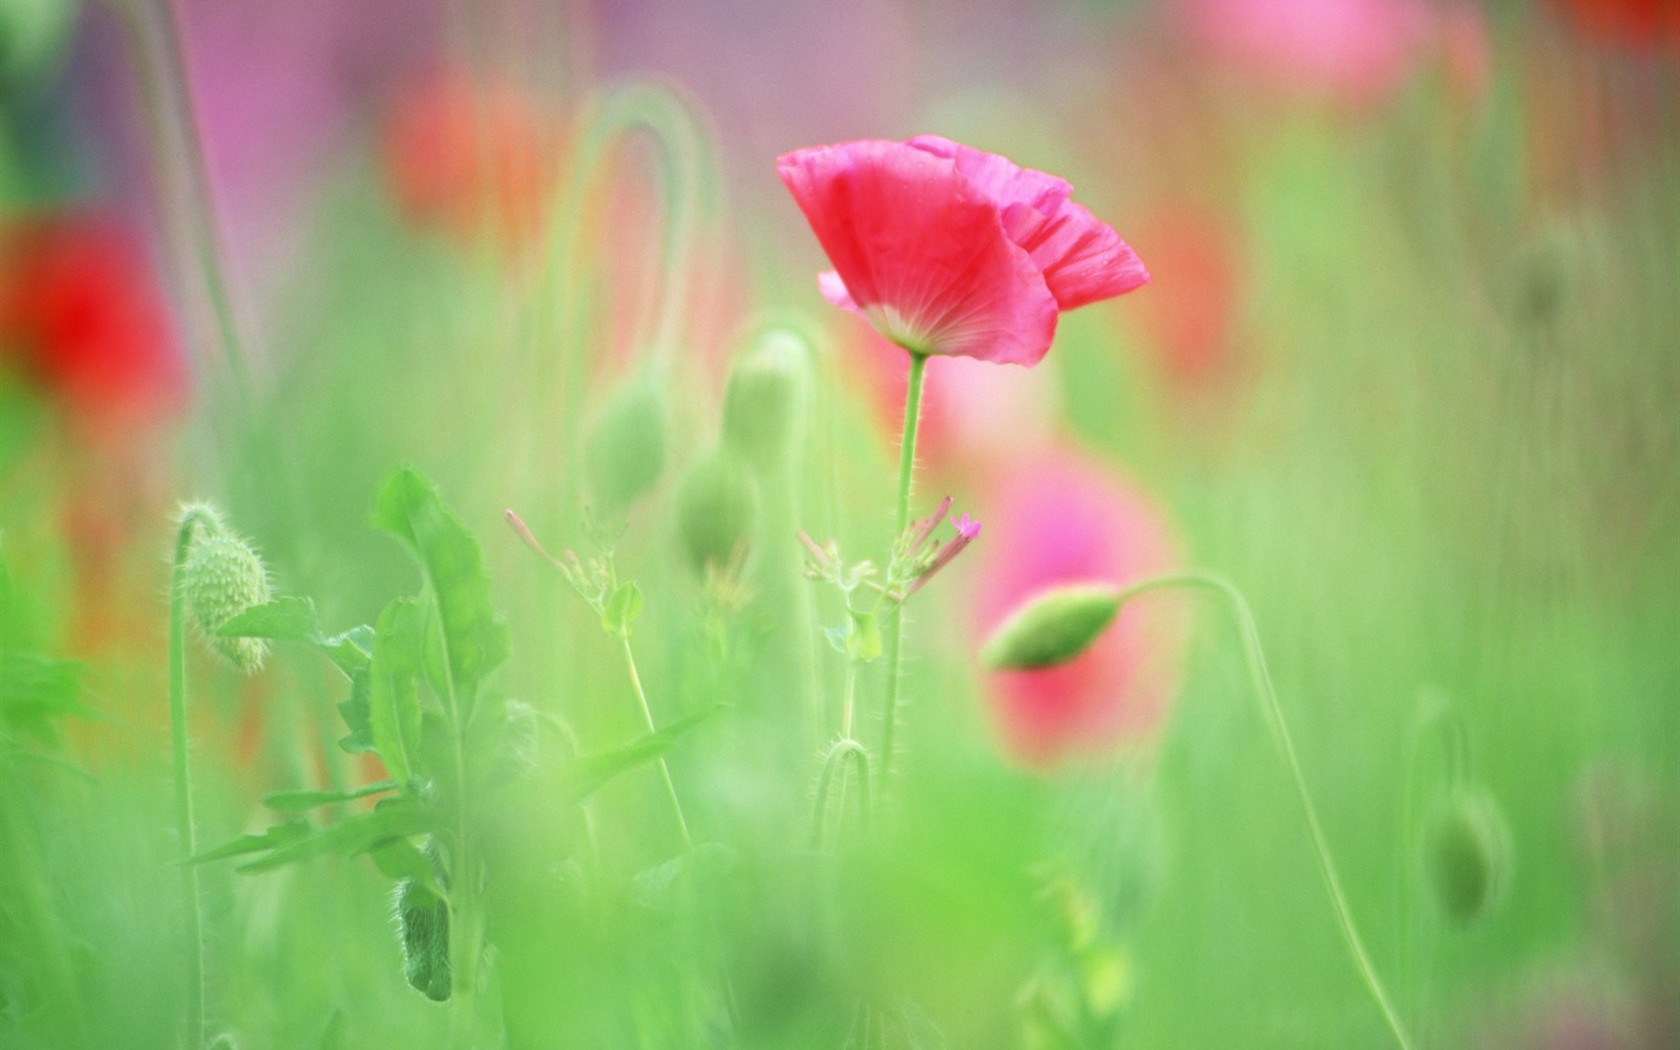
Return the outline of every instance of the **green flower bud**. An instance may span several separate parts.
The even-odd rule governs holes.
[[[395,906],[397,927],[404,958],[404,977],[410,985],[434,1001],[445,1001],[451,997],[452,975],[449,952],[449,916],[447,903],[413,878],[406,878],[397,884]]]
[[[697,461],[679,489],[677,513],[679,539],[694,571],[703,578],[709,566],[719,569],[730,564],[738,549],[749,540],[757,510],[757,494],[755,482],[745,467],[727,452],[715,452]]]
[[[733,364],[726,391],[722,427],[723,441],[727,448],[759,472],[769,472],[786,463],[799,435],[812,349],[805,339],[789,329],[769,329]]]
[[[260,557],[248,543],[228,530],[217,512],[206,504],[183,507],[182,521],[195,514],[199,523],[181,571],[180,589],[188,611],[209,648],[240,670],[249,673],[260,669],[268,652],[268,643],[262,639],[225,637],[217,633],[224,623],[251,608],[272,600],[267,571]]]
[[[1509,831],[1496,801],[1483,789],[1461,790],[1434,814],[1427,831],[1425,861],[1435,897],[1447,917],[1462,925],[1470,925],[1487,912],[1503,893],[1510,866]]]
[[[585,441],[585,469],[591,489],[605,511],[618,512],[626,510],[653,487],[663,471],[666,449],[667,412],[662,398],[651,382],[637,378],[619,389],[596,420]]]
[[[1016,670],[1055,666],[1074,659],[1093,643],[1114,620],[1120,608],[1120,593],[1114,588],[1097,585],[1067,585],[1046,590],[1029,600],[994,631],[981,648],[980,661],[984,667],[994,670]]]

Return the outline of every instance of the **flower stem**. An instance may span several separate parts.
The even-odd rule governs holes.
[[[185,615],[181,576],[196,531],[203,519],[198,514],[188,514],[179,525],[171,573],[168,654],[168,678],[173,748],[173,773],[175,784],[177,831],[182,858],[181,869],[183,910],[188,926],[186,1005],[186,1045],[195,1048],[205,1045],[203,938],[202,902],[198,866],[189,860],[197,853],[186,710]]]
[[[1306,782],[1266,664],[1252,613],[1240,591],[1222,576],[1203,572],[1189,572],[1149,578],[1121,590],[1120,604],[1148,591],[1171,588],[1198,588],[1215,592],[1223,598],[1237,623],[1253,692],[1288,768],[1307,823],[1318,866],[1346,946],[1366,986],[1402,1050],[1412,1050],[1412,1044],[1382,984],[1356,926]]]
[[[629,677],[638,701],[646,730],[650,735],[658,731],[639,674],[628,635],[620,633],[620,639]],[[692,852],[693,845],[688,825],[666,759],[661,755],[658,763],[682,840],[685,852]]]
[[[908,528],[911,483],[925,367],[927,362],[927,355],[912,351],[902,436],[895,518],[894,541]],[[879,784],[880,794],[885,795],[892,762],[896,716],[901,670],[901,653],[903,618],[902,605],[894,605],[886,643],[887,677]]]

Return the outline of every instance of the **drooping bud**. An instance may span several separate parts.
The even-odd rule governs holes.
[[[619,389],[595,421],[585,441],[585,469],[592,492],[604,511],[616,514],[624,511],[654,486],[663,471],[666,452],[666,407],[654,383],[644,378],[635,378]]]
[[[259,670],[266,658],[269,644],[263,639],[227,637],[217,633],[232,618],[256,606],[267,604],[272,597],[266,568],[256,551],[243,539],[228,529],[218,511],[208,504],[188,504],[181,510],[181,523],[195,522],[195,531],[187,556],[179,570],[181,595],[207,646],[240,670],[249,673]]]
[[[1018,670],[1055,666],[1072,660],[1090,646],[1110,625],[1119,612],[1121,595],[1115,588],[1098,585],[1068,585],[1051,588],[1036,595],[1012,614],[994,631],[981,648],[980,659],[983,666],[992,670]]]
[[[723,440],[727,448],[755,470],[768,473],[778,469],[787,462],[798,440],[807,388],[812,348],[802,336],[787,328],[775,328],[764,333],[732,366],[726,390],[722,426]]]
[[[726,451],[720,450],[707,455],[694,464],[680,488],[677,509],[679,539],[691,566],[702,578],[709,568],[718,569],[731,563],[740,548],[749,541],[756,515],[758,498],[755,482],[745,466]]]
[[[451,996],[452,976],[449,952],[449,917],[447,903],[415,879],[406,878],[397,884],[395,903],[396,919],[404,960],[404,977],[410,985],[434,1001],[445,1001]]]
[[[1427,832],[1424,859],[1437,902],[1449,918],[1462,925],[1469,926],[1489,910],[1502,893],[1508,877],[1510,862],[1509,832],[1498,805],[1489,793],[1481,789],[1458,790],[1434,815]]]

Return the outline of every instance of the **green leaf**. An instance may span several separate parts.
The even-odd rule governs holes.
[[[634,582],[626,582],[617,588],[604,604],[601,619],[602,627],[610,633],[622,636],[629,634],[631,624],[639,617],[643,607],[643,597]]]
[[[849,656],[849,642],[850,628],[846,626],[831,626],[823,628],[824,634],[831,647],[840,655]]]
[[[1070,585],[1052,588],[1030,599],[993,632],[980,650],[980,662],[990,670],[1007,670],[1049,667],[1068,662],[1082,653],[1109,627],[1120,609],[1121,593],[1112,587],[1093,585]]]
[[[80,701],[80,678],[83,668],[79,663],[51,658],[32,653],[0,652],[0,727],[9,727],[42,743],[51,744],[57,740],[53,720],[65,716],[91,713]]]
[[[286,596],[252,607],[230,618],[215,633],[227,637],[245,637],[297,641],[316,641],[319,637],[319,629],[314,602],[308,597]]]
[[[489,581],[479,546],[457,518],[442,503],[434,487],[407,468],[392,475],[381,488],[374,501],[373,524],[402,540],[419,562],[436,603],[447,648],[449,674],[460,703],[471,705],[478,683],[507,658],[508,632],[491,607]]]
[[[847,655],[852,659],[866,663],[878,658],[882,651],[882,640],[879,619],[875,614],[850,611],[851,629],[847,636]]]
[[[414,760],[418,751],[422,727],[418,682],[425,613],[418,599],[407,598],[391,601],[379,617],[369,671],[368,726],[373,745],[394,781],[405,785],[416,773]]]
[[[359,625],[336,635],[316,642],[317,648],[333,662],[346,676],[351,677],[359,670],[365,670],[370,663],[375,632],[370,625]]]
[[[439,886],[436,866],[430,858],[408,838],[399,838],[383,844],[369,851],[369,855],[382,874],[394,880],[412,879],[439,898],[444,898],[448,895]]]
[[[720,705],[690,715],[626,745],[574,760],[561,772],[558,802],[563,805],[576,804],[617,776],[663,757],[683,737],[715,715],[721,709]]]
[[[375,748],[370,726],[370,702],[371,682],[369,670],[364,668],[351,673],[351,695],[337,705],[343,719],[350,732],[337,743],[340,749],[349,754],[361,754],[374,752]]]
[[[356,815],[272,850],[268,855],[237,866],[239,873],[254,874],[327,854],[353,856],[370,851],[391,841],[436,830],[438,821],[430,809],[411,799],[400,798],[383,801],[373,811]]]
[[[252,853],[282,848],[307,837],[314,828],[306,821],[299,819],[271,826],[263,832],[242,835],[191,857],[188,862],[196,864]]]
[[[294,790],[269,793],[263,797],[262,804],[268,808],[284,812],[299,812],[322,806],[345,802],[396,789],[397,784],[391,781],[382,781],[377,783],[342,791],[310,790]]]

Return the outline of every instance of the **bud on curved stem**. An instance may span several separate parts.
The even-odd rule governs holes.
[[[1240,591],[1223,577],[1211,573],[1192,572],[1148,578],[1119,591],[1118,604],[1149,591],[1173,588],[1195,588],[1215,592],[1225,603],[1237,623],[1254,694],[1290,774],[1305,817],[1318,865],[1343,938],[1359,973],[1401,1050],[1412,1050],[1412,1044],[1370,958],[1356,926],[1306,782],[1266,664],[1253,616]]]

